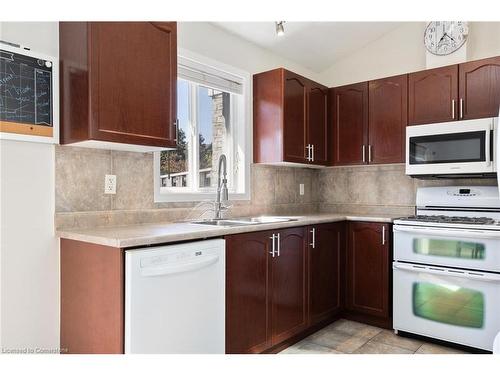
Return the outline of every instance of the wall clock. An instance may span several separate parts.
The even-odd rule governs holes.
[[[451,54],[460,48],[466,41],[468,34],[468,26],[467,22],[459,21],[433,21],[435,22],[430,22],[426,28],[424,35],[424,43],[427,50],[434,55],[442,56]]]

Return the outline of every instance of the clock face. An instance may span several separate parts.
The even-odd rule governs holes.
[[[427,27],[424,34],[424,42],[427,49],[430,53],[441,56],[451,54],[460,48],[466,41],[468,33],[468,27],[467,22],[459,21],[436,21],[434,22],[430,22]]]

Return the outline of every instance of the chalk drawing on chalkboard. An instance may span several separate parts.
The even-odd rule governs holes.
[[[15,139],[7,134],[14,134],[38,137],[50,137],[57,142],[57,130],[53,131],[58,119],[56,111],[58,109],[57,96],[54,90],[56,89],[57,59],[47,56],[9,46],[5,47],[1,45],[0,50],[0,129],[2,138]]]

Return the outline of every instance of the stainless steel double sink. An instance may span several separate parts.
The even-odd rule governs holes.
[[[259,216],[257,217],[236,218],[232,219],[209,219],[205,220],[191,221],[190,223],[194,224],[198,224],[218,226],[222,226],[233,227],[238,226],[253,225],[271,223],[276,223],[296,221],[299,219],[295,218],[276,216]]]

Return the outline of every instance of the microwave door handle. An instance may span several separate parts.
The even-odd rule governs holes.
[[[493,151],[495,170],[497,174],[497,183],[500,183],[500,170],[499,172],[500,166],[499,158],[500,146],[500,129],[499,131],[500,126],[499,121],[500,123],[500,106],[499,109],[499,117],[495,118],[493,121],[493,132],[495,139],[495,146]]]
[[[491,144],[491,137],[493,129],[492,125],[486,132],[485,143],[485,156],[486,164],[487,166],[491,166],[492,161],[491,158],[491,152],[490,148]]]
[[[393,226],[393,232],[396,233],[400,232],[411,233],[417,235],[429,235],[462,238],[494,239],[500,239],[500,232],[494,231],[488,232],[477,230],[451,229],[433,229],[425,228],[411,227]]]

